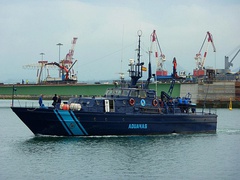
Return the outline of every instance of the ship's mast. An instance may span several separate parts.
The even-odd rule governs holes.
[[[136,87],[137,82],[142,76],[142,66],[145,64],[142,62],[140,62],[140,38],[142,34],[142,32],[140,29],[138,32],[138,40],[137,57],[137,63],[135,63],[133,59],[130,59],[130,65],[129,63],[130,68],[129,71],[129,75],[131,78],[131,87]]]

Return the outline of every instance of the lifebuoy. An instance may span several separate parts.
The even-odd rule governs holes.
[[[146,101],[143,99],[141,99],[140,104],[141,102],[141,106],[145,106],[146,105]]]
[[[130,98],[129,103],[132,107],[135,103],[135,100],[132,98]]]
[[[158,101],[155,99],[153,99],[152,104],[152,105],[156,107],[158,105]]]

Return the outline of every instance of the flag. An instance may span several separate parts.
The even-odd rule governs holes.
[[[147,67],[142,66],[142,71],[147,71]]]

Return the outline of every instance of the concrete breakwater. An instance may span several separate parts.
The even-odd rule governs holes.
[[[227,82],[213,82],[212,84],[200,83],[196,84],[188,83],[176,83],[173,90],[172,95],[174,97],[184,97],[188,93],[192,93],[192,101],[202,107],[204,103],[208,107],[227,107],[231,98],[234,107],[240,107],[240,82],[225,81]],[[76,97],[80,95],[87,96],[103,96],[107,88],[112,88],[115,86],[112,84],[85,84],[51,85],[46,85],[26,84],[22,85],[18,84],[14,86],[16,90],[14,93],[14,98],[19,99],[26,99],[37,100],[40,94],[44,94],[44,99],[51,99],[54,94],[61,95],[62,99],[66,100],[71,97]],[[13,92],[13,85],[0,85],[0,99],[11,99]],[[168,92],[170,85],[169,83],[154,83],[150,84],[150,89],[155,89],[157,92],[157,96],[160,97],[161,91]]]
[[[193,102],[196,102],[199,107],[203,107],[205,103],[206,107],[210,107],[227,108],[231,99],[233,107],[235,107],[240,108],[240,82],[234,81],[223,81],[219,82],[213,82],[210,84],[205,83],[191,84],[181,84],[180,92],[181,92],[180,96],[182,96],[188,92],[191,92]]]

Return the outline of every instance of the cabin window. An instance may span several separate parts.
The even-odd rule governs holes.
[[[110,112],[115,112],[114,104],[114,100],[109,100]]]
[[[108,89],[105,94],[105,96],[128,96],[130,91],[131,90],[121,89]],[[137,93],[139,92],[134,92]],[[136,96],[138,95],[133,95]]]
[[[111,96],[112,94],[112,90],[110,89],[108,89],[105,94],[108,96]]]
[[[137,97],[138,95],[138,91],[132,90],[130,94],[131,97]]]
[[[130,92],[130,96],[133,97],[147,98],[146,97],[146,91],[142,90],[133,90]]]
[[[129,90],[122,90],[122,96],[128,96],[129,92]]]
[[[139,94],[140,98],[146,98],[146,91],[141,91],[143,90],[139,91]]]
[[[114,95],[121,95],[121,90],[115,90],[114,93]]]

